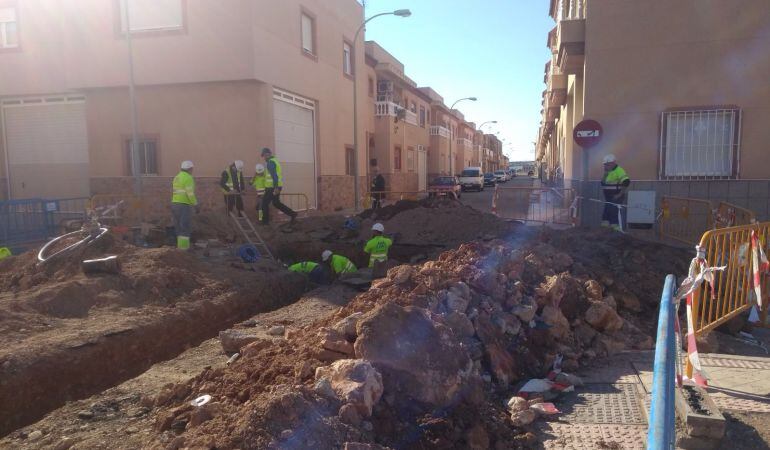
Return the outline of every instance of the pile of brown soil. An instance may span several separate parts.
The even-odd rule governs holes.
[[[690,252],[633,240],[626,236],[603,231],[570,230],[565,232],[545,231],[530,239],[466,244],[424,264],[398,266],[330,318],[291,332],[278,342],[259,340],[241,348],[242,358],[227,368],[206,370],[187,384],[169,387],[155,399],[155,405],[165,405],[157,415],[155,447],[260,448],[518,448],[533,446],[535,437],[528,426],[513,426],[504,405],[519,385],[531,377],[543,377],[559,354],[563,356],[563,370],[573,372],[590,360],[626,349],[648,349],[653,345],[645,318],[655,310],[665,274],[686,272]],[[205,407],[193,407],[189,401],[206,394],[212,399]]]

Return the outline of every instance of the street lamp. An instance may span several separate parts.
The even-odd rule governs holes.
[[[354,138],[353,147],[354,151],[353,153],[354,197],[354,207],[357,212],[360,205],[358,181],[358,134],[357,129],[358,125],[357,106],[357,83],[358,75],[356,71],[353,74],[353,128]],[[365,20],[359,27],[354,36],[352,53],[354,62],[356,55],[357,40],[360,33],[364,28],[367,23],[376,18],[387,15],[392,15],[405,18],[411,16],[411,11],[408,9],[400,9],[390,12],[377,14]]]
[[[482,127],[488,124],[495,124],[499,123],[495,120],[491,120],[493,121],[487,121],[478,126],[478,130],[481,131]]]
[[[450,128],[449,132],[450,136],[449,143],[449,171],[448,175],[452,176],[453,172],[452,163],[453,162],[452,153],[452,145],[454,137],[451,128],[451,122],[450,124]],[[455,106],[459,103],[465,100],[473,101],[477,101],[477,97],[466,97],[458,100],[454,102],[450,108],[450,112],[454,110]]]

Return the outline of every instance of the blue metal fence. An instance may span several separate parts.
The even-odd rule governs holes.
[[[88,198],[46,200],[46,199],[35,198],[18,200],[0,201],[0,247],[11,246],[16,246],[20,244],[42,240],[57,234],[57,229],[62,220],[69,219],[76,219],[85,217],[85,206]]]
[[[668,275],[665,280],[660,306],[658,328],[655,353],[651,409],[649,417],[649,426],[647,440],[647,450],[667,450],[674,449],[675,439],[675,382],[677,353],[674,326],[676,318],[674,298],[676,287],[676,278],[672,275]]]

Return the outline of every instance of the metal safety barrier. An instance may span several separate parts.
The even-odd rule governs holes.
[[[44,239],[55,234],[55,223],[53,214],[58,207],[57,202],[40,199],[24,199],[18,200],[0,201],[0,246],[10,246]]]
[[[695,245],[704,232],[715,229],[752,224],[756,222],[756,216],[751,210],[726,202],[721,202],[715,207],[710,200],[669,196],[663,196],[661,202],[661,210],[659,218],[659,235],[665,237],[685,243]]]
[[[766,323],[767,313],[767,292],[768,276],[764,273],[759,274],[764,299],[755,299],[754,273],[757,268],[752,260],[752,232],[756,233],[760,244],[767,253],[768,234],[770,234],[770,222],[707,231],[700,240],[699,249],[709,268],[725,266],[725,270],[713,272],[713,283],[703,283],[693,294],[693,330],[696,335],[702,335],[725,323],[748,309],[759,300],[766,304],[761,313],[761,323]]]
[[[575,190],[570,188],[545,188],[523,187],[498,187],[496,193],[495,204],[497,215],[504,219],[516,220],[528,223],[548,223],[568,225],[573,225]]]
[[[653,380],[647,440],[647,450],[669,450],[674,448],[675,440],[675,382],[677,353],[674,324],[678,319],[675,312],[675,300],[676,280],[674,275],[668,275],[665,280],[660,305],[653,373]]]

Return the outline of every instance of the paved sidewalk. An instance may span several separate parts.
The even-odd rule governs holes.
[[[582,375],[585,386],[555,402],[563,414],[555,416],[549,421],[542,421],[536,424],[545,449],[646,449],[647,413],[652,384],[653,351],[622,353],[605,362],[584,371]],[[702,354],[701,361],[710,381],[709,391],[713,399],[722,412],[770,413],[770,357],[743,356],[719,354]]]

